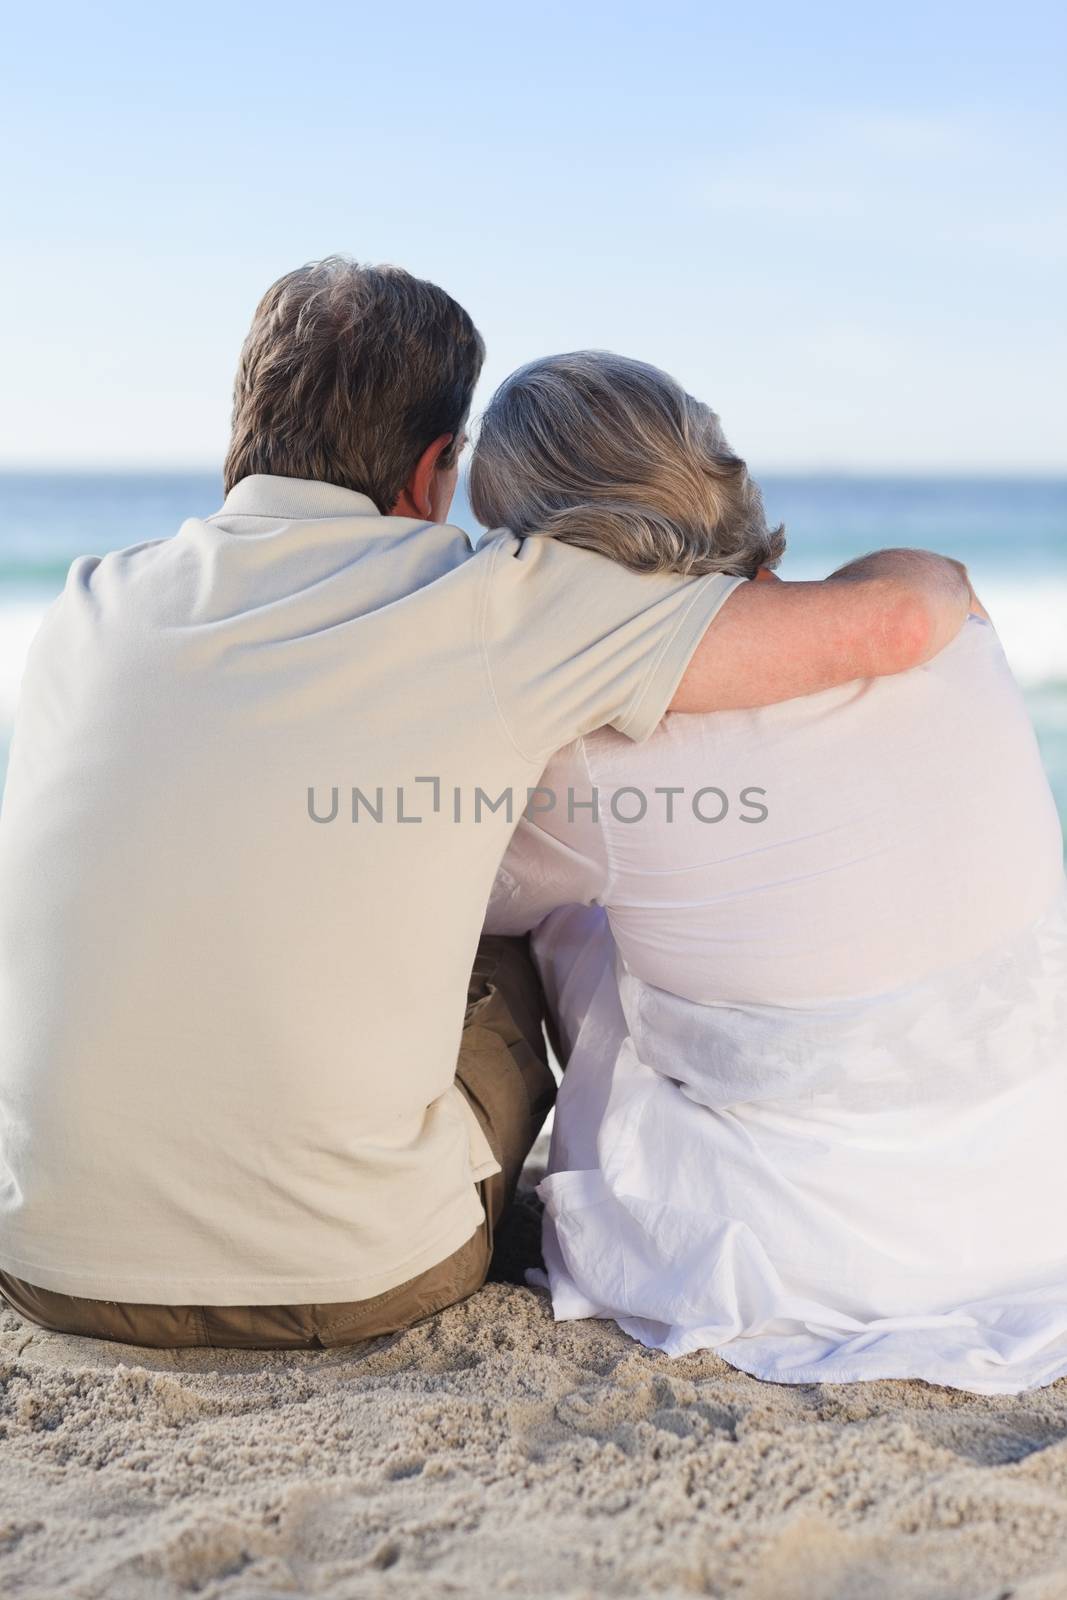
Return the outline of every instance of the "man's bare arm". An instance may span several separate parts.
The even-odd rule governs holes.
[[[863,557],[820,582],[751,582],[738,587],[729,597],[701,640],[671,703],[671,711],[696,712],[748,708],[777,703],[857,679],[884,676],[907,670],[933,658],[956,634],[977,602],[962,564],[918,550],[887,550]]]

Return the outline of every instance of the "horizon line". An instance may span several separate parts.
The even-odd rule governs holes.
[[[893,480],[956,479],[974,481],[1027,481],[1067,482],[1067,462],[1057,465],[971,466],[949,463],[938,465],[819,464],[808,466],[782,464],[754,466],[749,462],[752,478],[839,479],[886,479]],[[222,476],[222,463],[143,464],[56,462],[4,462],[0,459],[0,477],[139,478]],[[461,481],[468,476],[466,468],[461,470]]]

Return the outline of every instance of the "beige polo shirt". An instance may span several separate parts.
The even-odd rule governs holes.
[[[738,579],[639,578],[597,556],[546,539],[493,535],[474,551],[458,529],[380,516],[367,498],[331,485],[255,476],[237,485],[216,517],[185,522],[174,538],[76,562],[29,655],[0,827],[0,1266],[38,1286],[88,1297],[160,1303],[249,1304],[326,1302],[372,1297],[447,1257],[483,1220],[474,1182],[496,1163],[454,1080],[468,975],[495,871],[530,789],[555,748],[604,723],[640,740],[656,726],[703,632]]]

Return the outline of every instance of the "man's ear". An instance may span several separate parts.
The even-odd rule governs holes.
[[[420,520],[433,520],[432,483],[442,455],[452,443],[454,434],[443,434],[436,439],[423,451],[390,511],[389,515],[410,517]]]

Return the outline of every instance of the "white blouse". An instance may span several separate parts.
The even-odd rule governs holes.
[[[973,618],[951,646],[925,668],[756,711],[670,717],[643,746],[602,730],[559,753],[544,776],[533,819],[521,822],[495,887],[487,926],[502,933],[538,928],[535,946],[568,1055],[545,1182],[545,1255],[556,1317],[611,1317],[641,1342],[675,1355],[708,1346],[744,1371],[780,1382],[916,1377],[981,1393],[1016,1392],[1067,1374],[1067,900],[1059,824],[1024,706],[991,626]]]

